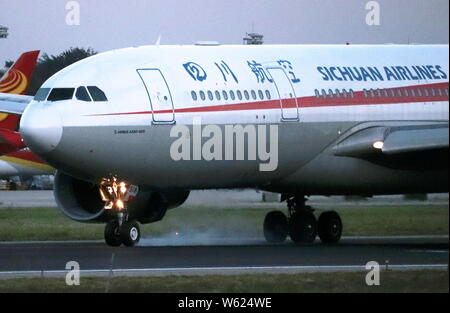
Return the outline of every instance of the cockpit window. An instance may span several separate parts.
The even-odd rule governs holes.
[[[58,101],[69,100],[73,98],[73,93],[74,95],[75,88],[53,88],[51,92],[47,99],[47,101]]]
[[[85,87],[78,87],[75,95],[78,100],[83,101],[90,102],[91,100],[91,99]]]
[[[89,86],[87,87],[91,96],[94,102],[95,101],[108,101],[108,100],[104,92],[99,88],[95,86]]]
[[[49,94],[51,89],[49,88],[40,88],[37,92],[34,98],[35,101],[45,101],[47,98],[48,94]]]

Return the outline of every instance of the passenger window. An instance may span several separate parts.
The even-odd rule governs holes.
[[[256,92],[253,90],[251,90],[251,93],[253,100],[256,100],[257,98]]]
[[[208,97],[210,101],[213,101],[214,99],[213,93],[210,91],[208,91]]]
[[[198,99],[197,93],[194,91],[191,92],[192,99],[193,101],[197,101]]]
[[[350,94],[350,97],[353,98],[354,98],[355,94],[354,95],[354,90],[352,89],[349,90]]]
[[[266,95],[266,98],[269,100],[271,100],[271,95],[269,90],[267,90],[265,91]]]
[[[200,97],[202,101],[205,101],[206,100],[206,96],[204,91],[200,91]]]
[[[314,90],[316,98],[320,98],[320,95],[319,90],[315,89],[315,92]]]
[[[243,98],[242,93],[239,89],[237,92],[237,96],[239,100],[242,100]]]
[[[367,89],[363,89],[364,97],[368,98],[366,97],[368,97],[368,93]]]
[[[244,92],[244,95],[247,101],[248,100],[250,99],[249,93],[246,89]]]
[[[93,100],[94,101],[103,102],[108,100],[104,92],[99,88],[95,86],[88,86],[87,88]]]
[[[259,89],[258,93],[260,100],[264,100],[264,95],[261,89],[260,91]]]
[[[51,92],[47,99],[49,101],[58,101],[69,100],[73,98],[73,95],[75,91],[75,88],[54,88]]]
[[[91,102],[91,99],[85,87],[78,87],[78,88],[75,95],[78,100],[87,102]]]
[[[332,97],[334,96],[332,89],[329,89],[328,92],[329,96]]]
[[[49,88],[40,88],[37,92],[34,98],[35,101],[45,101],[47,98],[48,94],[49,94],[51,89]]]
[[[225,90],[222,92],[224,100],[227,101],[228,99],[228,94]]]
[[[234,91],[231,90],[230,92],[230,96],[231,100],[235,100],[236,99]]]
[[[323,88],[322,90],[322,96],[325,98],[327,95],[325,90]]]

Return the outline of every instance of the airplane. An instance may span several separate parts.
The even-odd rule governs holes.
[[[19,127],[20,115],[0,113],[0,177],[5,178],[13,176],[43,175],[53,173],[54,169],[47,165],[30,151],[26,146],[21,136],[17,131]],[[24,96],[29,88],[31,78],[35,68],[40,50],[23,53],[4,75],[0,80],[0,91],[3,95],[2,100],[11,99],[18,101],[22,101],[29,102],[33,97]]]
[[[295,244],[312,244],[318,236],[324,244],[337,244],[342,237],[343,221],[336,211],[326,211],[317,218],[307,201],[310,195],[373,195],[448,192],[449,104],[449,50],[448,45],[293,45],[236,46],[200,43],[192,46],[144,46],[105,52],[78,62],[64,69],[46,81],[31,102],[5,101],[0,104],[0,111],[22,114],[20,132],[30,149],[56,169],[54,196],[60,210],[74,221],[105,224],[105,242],[111,246],[135,246],[140,240],[140,225],[160,221],[167,211],[184,203],[191,190],[249,188],[280,193],[288,208],[288,215],[279,210],[268,213],[264,221],[264,236],[269,243],[280,244],[290,237]]]

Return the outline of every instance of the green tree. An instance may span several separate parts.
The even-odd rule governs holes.
[[[59,71],[72,64],[83,59],[96,54],[97,52],[90,48],[86,49],[82,48],[73,48],[73,47],[57,55],[49,55],[45,53],[42,56],[39,60],[30,83],[30,87],[28,91],[28,95],[34,95],[40,87],[46,80]]]
[[[9,68],[13,65],[14,61],[8,60],[9,61],[5,61],[5,64],[4,69],[0,69],[0,78],[4,75]]]

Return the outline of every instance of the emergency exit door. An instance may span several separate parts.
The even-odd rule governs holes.
[[[167,83],[162,73],[159,69],[139,69],[137,71],[143,83],[146,90],[153,114],[153,123],[158,124],[171,124],[175,122],[175,116],[172,96]]]

